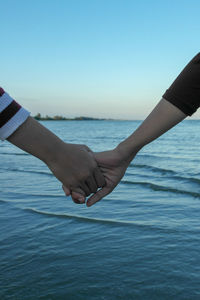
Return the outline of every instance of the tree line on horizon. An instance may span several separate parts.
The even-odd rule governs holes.
[[[90,117],[86,117],[82,116],[73,118],[67,118],[60,115],[56,115],[52,117],[51,117],[47,115],[45,117],[43,116],[39,113],[38,113],[33,117],[37,120],[42,120],[40,121],[47,120],[57,120],[55,121],[60,120],[58,121],[63,120],[104,120],[106,119],[94,118]]]

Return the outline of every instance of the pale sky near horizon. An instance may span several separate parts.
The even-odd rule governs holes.
[[[199,37],[200,29],[200,0],[170,0],[166,1],[150,0],[131,0],[36,0],[32,1],[24,0],[0,0],[1,17],[0,21],[1,53],[1,76],[0,85],[33,114],[39,112],[43,115],[52,115],[59,114],[67,117],[86,116],[125,119],[144,119],[161,98],[164,92],[191,58],[199,52],[200,41]],[[200,119],[200,110],[192,117]]]

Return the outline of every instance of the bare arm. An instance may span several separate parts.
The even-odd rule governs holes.
[[[157,138],[163,134],[171,128],[183,120],[187,116],[182,111],[172,104],[164,99],[162,99],[153,110],[149,115],[133,134],[117,146],[114,150],[96,153],[95,157],[98,164],[99,165],[106,180],[106,185],[100,190],[95,194],[88,199],[87,206],[91,206],[100,200],[112,191],[117,185],[123,177],[128,166],[140,149]]]
[[[123,157],[126,157],[130,159],[135,156],[136,152],[149,143],[156,139],[163,134],[187,117],[182,111],[172,104],[164,99],[162,99],[148,116],[134,133],[121,143],[117,148],[121,153]]]
[[[94,159],[93,155],[88,147],[83,145],[77,145],[65,143],[49,130],[30,116],[7,140],[16,146],[42,160],[49,168],[58,180],[62,182],[70,191],[75,191],[80,193],[79,201],[83,201],[85,195],[89,195],[91,192],[95,192],[99,186],[103,186],[105,181]],[[81,198],[82,193],[84,196]]]

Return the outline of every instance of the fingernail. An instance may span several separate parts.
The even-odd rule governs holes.
[[[85,201],[84,197],[80,197],[77,199],[80,203],[84,203]]]

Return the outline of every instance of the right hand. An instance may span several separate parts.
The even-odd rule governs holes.
[[[93,205],[107,195],[112,192],[115,187],[117,186],[123,177],[128,167],[130,162],[133,159],[127,159],[123,158],[117,148],[113,150],[97,153],[94,155],[98,165],[99,166],[101,171],[105,178],[106,184],[106,185],[99,190],[93,195],[89,198],[87,202],[87,206],[89,207]]]

